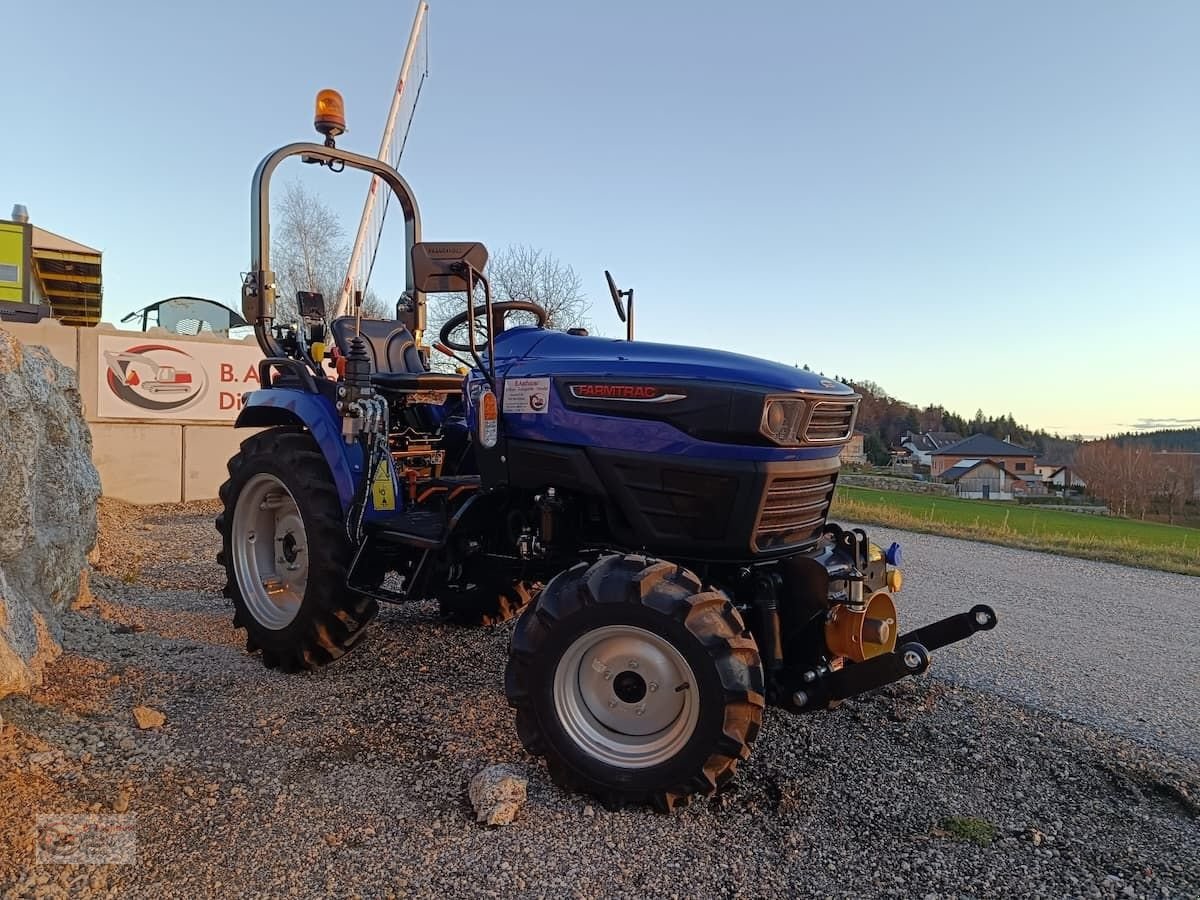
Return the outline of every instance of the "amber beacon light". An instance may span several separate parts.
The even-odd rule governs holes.
[[[346,132],[346,124],[343,97],[334,89],[323,89],[317,93],[315,105],[314,127],[321,134],[331,139]]]

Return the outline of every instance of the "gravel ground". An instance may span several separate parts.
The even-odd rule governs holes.
[[[925,676],[845,704],[834,713],[797,717],[769,711],[754,755],[729,792],[668,817],[641,810],[609,811],[557,790],[517,743],[500,688],[508,629],[469,630],[438,623],[431,603],[386,609],[364,648],[321,674],[289,677],[268,672],[244,653],[219,590],[211,506],[128,508],[107,504],[104,513],[103,564],[91,579],[95,603],[66,617],[65,653],[34,697],[0,700],[0,894],[7,896],[391,896],[700,897],[1200,896],[1200,767],[1193,754],[1171,752],[1172,719],[1151,719],[1137,742],[1108,728],[1128,699],[1099,691],[1093,718],[1080,712],[1094,696],[1079,687],[1098,666],[1077,667],[1065,648],[1049,672],[1073,698],[1064,712],[1104,727],[1092,727],[1046,712],[1045,688],[1020,705],[995,690],[1026,698],[1023,682],[1004,682],[999,671],[1035,672],[1046,665],[1037,636],[1048,624],[1045,588],[1087,569],[1099,581],[1130,570],[972,544],[941,550],[935,538],[908,536],[909,601],[931,615],[968,606],[983,592],[1004,589],[999,630],[939,655],[935,668],[957,680]],[[35,814],[91,811],[131,815],[139,853],[132,865],[54,865],[34,862]],[[529,777],[529,801],[512,826],[490,830],[474,823],[465,788],[472,774],[492,763],[511,764]],[[1074,612],[1060,644],[1096,647],[1110,620]],[[1037,594],[1006,588],[1039,564],[1061,574]],[[131,711],[140,704],[166,713],[162,728],[138,730]],[[961,684],[971,661],[993,673],[983,692]],[[954,552],[979,559],[970,573],[957,573]],[[1151,573],[1135,572],[1121,583],[1145,586]],[[1149,626],[1135,646],[1154,639]]]

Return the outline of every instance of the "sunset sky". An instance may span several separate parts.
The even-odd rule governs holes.
[[[640,339],[716,346],[878,383],[899,398],[972,415],[977,408],[1061,433],[1093,435],[1157,424],[1200,424],[1200,3],[1032,3],[604,2],[432,0],[429,73],[401,169],[416,189],[428,238],[532,244],[578,269],[591,293],[596,330],[618,334],[602,270],[636,290]],[[238,305],[239,274],[248,267],[248,187],[255,164],[275,145],[311,138],[312,95],[323,86],[343,91],[351,127],[341,144],[371,154],[376,148],[416,2],[158,4],[46,1],[6,12],[8,70],[27,74],[5,88],[6,138],[0,148],[0,216],[15,202],[28,205],[33,223],[104,250],[105,321],[167,296],[191,293]],[[352,237],[366,180],[297,166],[281,177],[299,177],[339,211]],[[390,297],[403,287],[398,226],[374,287]]]

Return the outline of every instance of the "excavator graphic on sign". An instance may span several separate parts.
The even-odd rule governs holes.
[[[203,368],[184,351],[167,345],[149,344],[129,347],[119,351],[104,351],[108,387],[117,397],[134,406],[159,412],[179,410],[195,405],[204,394],[207,380]]]
[[[111,351],[104,354],[110,371],[122,384],[142,390],[153,395],[164,394],[186,394],[194,389],[192,373],[184,371],[180,371],[173,366],[163,365],[144,353]]]

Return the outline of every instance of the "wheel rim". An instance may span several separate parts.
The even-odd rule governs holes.
[[[666,762],[679,753],[694,733],[699,715],[698,687],[693,670],[681,653],[667,639],[637,626],[615,625],[591,630],[574,641],[561,658],[554,672],[553,694],[556,714],[567,735],[590,756],[612,765],[627,768],[644,768]]]
[[[236,577],[241,594],[250,612],[261,626],[274,630],[285,628],[296,618],[304,598],[308,571],[308,546],[303,520],[294,497],[279,479],[269,473],[258,473],[250,479],[239,494],[234,513],[232,544]]]

